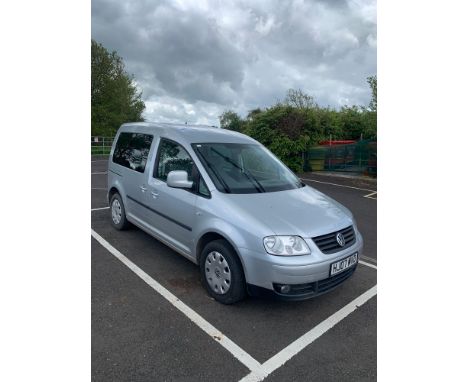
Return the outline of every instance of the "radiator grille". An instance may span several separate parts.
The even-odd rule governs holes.
[[[326,254],[331,254],[342,250],[349,247],[354,244],[356,240],[354,230],[352,225],[346,228],[324,235],[313,238],[313,240],[322,252]],[[345,245],[341,246],[338,242],[336,237],[339,232],[343,235],[345,241]]]

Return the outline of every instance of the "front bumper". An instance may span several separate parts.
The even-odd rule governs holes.
[[[333,289],[342,283],[354,273],[356,266],[349,269],[337,275],[330,277],[330,264],[358,252],[358,256],[362,253],[363,243],[362,237],[356,229],[356,243],[342,251],[328,255],[322,253],[313,243],[310,239],[306,241],[313,251],[311,255],[287,257],[269,255],[265,253],[259,253],[241,249],[241,253],[249,292],[252,295],[270,295],[286,299],[300,300],[320,295]],[[291,285],[291,291],[286,294],[281,294],[278,287],[282,285]]]
[[[251,284],[247,284],[249,294],[252,296],[276,298],[278,299],[296,301],[303,300],[319,296],[336,288],[353,275],[358,265],[354,265],[354,266],[336,275],[323,280],[302,284],[295,284],[291,285],[291,290],[287,293],[281,293],[279,287],[283,284],[274,284],[273,290],[264,288]]]

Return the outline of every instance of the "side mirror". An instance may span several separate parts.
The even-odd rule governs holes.
[[[188,175],[186,171],[181,170],[177,170],[175,171],[171,171],[168,173],[167,180],[167,184],[169,187],[178,188],[191,189],[193,185],[193,182],[188,180]]]

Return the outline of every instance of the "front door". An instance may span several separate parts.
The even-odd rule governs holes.
[[[153,174],[149,177],[147,198],[149,206],[153,212],[150,224],[157,229],[162,236],[171,243],[188,254],[193,243],[192,231],[195,220],[195,206],[197,197],[196,193],[192,190],[168,187],[166,182],[168,173],[175,170],[182,170],[187,171],[189,180],[193,180],[193,174],[195,170],[195,166],[190,156],[184,148],[179,144],[173,141],[167,139],[161,138],[158,149]]]

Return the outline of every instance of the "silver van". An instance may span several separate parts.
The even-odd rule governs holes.
[[[356,269],[363,242],[351,212],[339,203],[304,183],[265,147],[246,135],[214,127],[139,122],[125,124],[120,127],[113,145],[108,165],[108,195],[111,223],[118,231],[127,228],[130,223],[145,231],[199,266],[203,285],[211,296],[221,303],[230,304],[241,300],[247,295],[268,295],[284,299],[299,300],[316,296],[331,290],[349,278]]]

